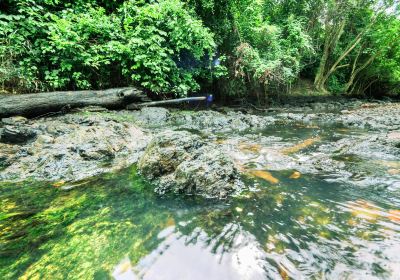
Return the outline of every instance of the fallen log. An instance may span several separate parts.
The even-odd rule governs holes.
[[[63,110],[89,106],[99,106],[111,109],[125,108],[126,105],[135,102],[144,102],[149,100],[145,94],[140,89],[130,87],[132,88],[119,88],[103,90],[68,91],[50,92],[32,94],[12,95],[0,95],[0,118],[18,115],[23,116],[36,116],[51,112],[58,112]]]

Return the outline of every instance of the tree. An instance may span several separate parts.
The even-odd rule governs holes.
[[[328,80],[334,73],[340,69],[352,66],[352,68],[349,79],[342,90],[346,93],[352,85],[357,74],[368,66],[375,58],[379,54],[378,50],[359,66],[359,55],[363,52],[364,42],[368,36],[377,26],[381,18],[385,18],[389,8],[395,7],[392,2],[370,1],[361,0],[355,1],[337,0],[327,2],[325,20],[324,19],[325,39],[322,54],[316,75],[315,74],[314,84],[317,89],[326,93],[326,84]],[[353,63],[342,63],[343,61],[350,60],[349,57],[358,47],[358,51],[353,59]],[[346,39],[343,35],[344,31],[351,33],[346,35]],[[340,43],[340,49],[337,48]]]
[[[345,85],[345,91],[351,94],[363,94],[375,84],[379,84],[390,93],[399,92],[400,78],[400,39],[398,35],[400,32],[400,22],[394,15],[387,15],[379,20],[374,29],[368,34],[368,38],[365,42],[359,49],[352,63],[352,67],[349,75],[349,79]],[[383,92],[377,88],[378,92],[382,94]]]

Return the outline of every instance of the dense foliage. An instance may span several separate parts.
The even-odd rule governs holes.
[[[112,11],[107,12],[106,8],[94,3],[79,3],[75,6],[67,5],[60,9],[58,1],[42,1],[20,0],[15,7],[18,14],[2,15],[1,20],[2,43],[1,48],[1,71],[4,73],[0,79],[4,86],[15,86],[29,90],[101,88],[122,85],[135,84],[157,93],[168,93],[185,94],[190,90],[197,90],[199,86],[194,78],[203,68],[211,66],[209,61],[190,68],[179,67],[179,61],[183,56],[187,56],[198,62],[202,62],[203,57],[211,57],[215,47],[212,34],[206,27],[187,10],[184,4],[177,0],[160,1],[148,4],[143,1],[126,1]]]
[[[364,0],[239,0],[161,0],[157,1],[135,0],[82,0],[76,1],[54,0],[8,0],[0,4],[3,12],[0,16],[0,80],[3,90],[32,91],[59,89],[80,89],[135,85],[157,94],[181,95],[207,88],[226,96],[255,97],[262,101],[267,96],[289,91],[299,78],[313,81],[316,91],[342,94],[400,94],[400,27],[398,1]]]

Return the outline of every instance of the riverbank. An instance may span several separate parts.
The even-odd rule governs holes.
[[[160,108],[144,108],[139,111],[111,111],[89,108],[71,114],[29,120],[21,117],[3,119],[0,128],[1,133],[0,144],[0,181],[40,180],[52,182],[66,188],[72,188],[86,178],[128,167],[139,162],[144,175],[153,182],[157,191],[163,193],[171,191],[225,198],[242,190],[242,177],[268,177],[266,170],[288,170],[308,174],[334,173],[342,180],[351,180],[367,171],[353,162],[360,158],[377,162],[375,168],[382,171],[386,168],[390,174],[400,174],[400,166],[391,166],[390,161],[395,161],[400,153],[400,104],[385,101],[365,102],[358,100],[303,103],[293,106],[272,107],[262,112],[253,108],[240,109],[221,107],[210,110],[188,111]],[[285,139],[278,130],[287,127],[304,130],[305,139]],[[321,125],[333,127],[328,142],[317,128]],[[386,177],[375,179],[373,174],[367,181],[372,184],[377,181],[385,185]],[[257,131],[277,131],[273,135],[256,137]],[[176,151],[185,144],[189,145],[181,153]],[[160,142],[160,134],[169,141]],[[359,170],[349,171],[349,165]],[[346,133],[354,129],[360,133]],[[191,166],[184,165],[188,161],[192,162]],[[214,157],[220,159],[211,164]],[[159,158],[166,159],[161,165]],[[227,162],[231,167],[226,171]]]

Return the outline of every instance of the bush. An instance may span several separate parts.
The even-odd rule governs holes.
[[[246,83],[250,83],[252,88],[256,87],[260,88],[262,94],[273,93],[277,93],[288,86],[297,79],[302,68],[301,59],[308,53],[312,52],[311,39],[304,31],[302,26],[302,22],[291,17],[284,21],[280,26],[271,24],[266,21],[257,19],[251,27],[246,20],[241,18],[243,14],[238,20],[242,41],[236,48],[234,55],[236,59],[234,63],[234,69],[235,77],[241,79]],[[240,24],[242,21],[246,22],[241,31]],[[244,18],[249,18],[249,15]]]
[[[2,75],[1,80],[3,84],[11,83],[15,86],[19,85],[21,90],[37,91],[42,90],[102,88],[115,86],[136,85],[159,94],[167,94],[184,95],[188,92],[198,90],[199,86],[196,80],[204,68],[210,69],[210,63],[215,46],[211,32],[196,19],[184,3],[177,0],[164,0],[148,4],[143,1],[127,1],[112,13],[107,13],[106,9],[90,4],[53,11],[28,0],[20,2],[18,15],[11,15],[0,18],[2,41],[0,55],[2,59],[0,71],[9,75]],[[193,67],[179,67],[183,55],[190,58]],[[23,77],[24,83],[11,82],[17,77]]]
[[[127,1],[120,10],[124,19],[123,24],[127,43],[119,48],[124,75],[130,75],[131,79],[154,92],[165,93],[171,92],[180,95],[184,95],[189,91],[198,90],[199,86],[195,79],[200,70],[199,63],[205,56],[211,59],[215,46],[211,32],[203,26],[201,22],[193,17],[181,1],[175,0],[168,0],[140,6],[134,1]],[[179,67],[180,61],[186,57],[194,63],[188,67]],[[212,66],[209,61],[208,67]]]

